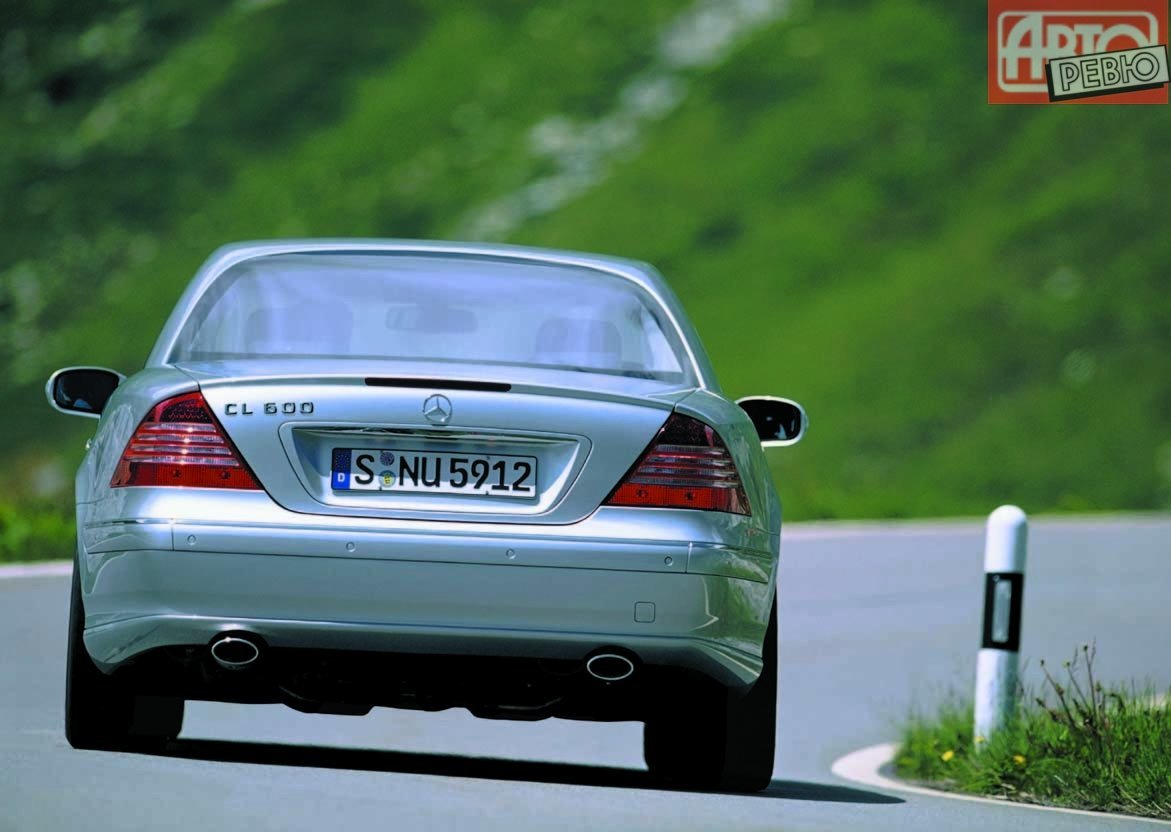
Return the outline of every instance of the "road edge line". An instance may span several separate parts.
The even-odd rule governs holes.
[[[71,561],[53,561],[38,563],[28,563],[0,565],[0,580],[28,578],[71,576],[73,566]]]
[[[894,760],[899,744],[894,741],[871,746],[851,752],[835,760],[830,769],[835,776],[861,785],[913,794],[988,804],[1005,807],[1045,811],[1107,819],[1129,820],[1171,827],[1171,822],[1160,819],[1115,813],[1050,806],[943,791],[907,783],[882,775],[881,768]]]
[[[877,531],[906,536],[919,536],[955,532],[983,534],[986,518],[957,516],[910,519],[864,519],[787,521],[782,528],[782,536],[794,539],[815,540],[857,536]],[[1142,528],[1162,527],[1171,521],[1171,512],[1163,511],[1082,514],[1041,514],[1029,519],[1034,528],[1049,530],[1100,530],[1120,522]]]

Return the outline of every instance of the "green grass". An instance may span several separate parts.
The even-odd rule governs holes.
[[[797,0],[790,15],[759,30],[720,63],[676,72],[688,94],[603,167],[598,182],[579,196],[507,233],[507,241],[601,251],[647,260],[661,267],[695,319],[728,394],[785,394],[805,403],[814,427],[801,446],[769,453],[789,519],[977,515],[1008,501],[1034,512],[1171,509],[1171,236],[1160,232],[1171,175],[1171,124],[1158,107],[990,107],[985,102],[985,9],[979,4],[926,0]],[[634,4],[516,0],[485,5],[357,0],[324,16],[311,3],[96,0],[79,13],[61,0],[10,0],[0,61],[0,449],[10,504],[69,499],[66,487],[91,424],[47,411],[40,386],[56,366],[93,363],[131,372],[141,365],[171,305],[203,258],[225,241],[277,236],[454,237],[470,214],[550,172],[551,160],[533,149],[533,128],[554,116],[579,131],[614,111],[627,81],[660,70],[654,53],[664,27],[691,2],[656,0]]]
[[[934,715],[914,715],[906,724],[894,767],[900,777],[944,789],[1064,807],[1133,814],[1171,820],[1171,713],[1171,705],[1156,698],[1151,691],[1104,687],[1093,678],[1093,648],[1087,646],[1066,665],[1063,680],[1046,673],[1043,695],[1023,701],[1013,721],[989,738],[974,738],[972,703],[953,696]]]
[[[0,503],[0,563],[52,560],[67,560],[73,557],[76,545],[75,522],[72,513],[60,503],[41,503],[29,502],[18,506]]]

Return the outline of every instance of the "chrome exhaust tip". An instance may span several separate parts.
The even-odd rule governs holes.
[[[607,682],[616,682],[621,681],[631,676],[635,670],[634,662],[625,655],[613,652],[599,651],[586,660],[586,670],[594,678]]]
[[[211,656],[220,667],[231,670],[241,669],[252,665],[260,656],[260,646],[256,641],[245,635],[223,635],[216,638],[212,643],[210,647]]]

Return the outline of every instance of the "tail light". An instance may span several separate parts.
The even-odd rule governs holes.
[[[728,512],[747,515],[751,513],[746,495],[734,463],[722,439],[714,429],[700,421],[674,412],[639,461],[609,496],[605,505],[683,508]]]
[[[168,399],[154,406],[140,424],[131,438],[118,464],[111,482],[112,487],[137,486],[169,486],[244,489],[260,489],[260,485],[212,414],[200,392],[193,392]]]

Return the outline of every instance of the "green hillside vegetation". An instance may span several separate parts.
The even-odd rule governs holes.
[[[1165,196],[1171,183],[1171,125],[1161,107],[990,107],[986,102],[984,4],[920,0],[799,2],[716,57],[666,60],[664,34],[693,3],[415,2],[340,4],[96,0],[80,9],[49,0],[9,0],[0,42],[0,397],[5,426],[0,439],[13,504],[67,505],[68,481],[92,424],[48,412],[40,388],[52,368],[81,363],[135,370],[178,294],[206,254],[226,241],[287,236],[461,237],[476,231],[511,242],[607,252],[651,261],[672,281],[701,331],[728,393],[791,395],[807,406],[814,426],[805,444],[770,453],[789,519],[978,514],[1009,500],[1033,512],[1171,508],[1171,236],[1165,232]],[[540,211],[544,191],[519,189],[544,178],[561,188]]]

